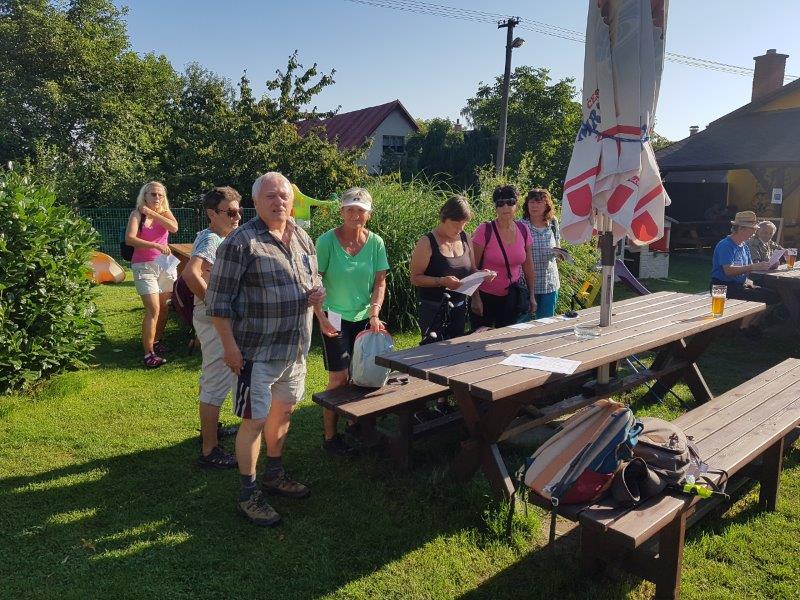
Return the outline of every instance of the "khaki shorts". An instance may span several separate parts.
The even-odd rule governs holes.
[[[306,359],[302,353],[298,353],[296,361],[288,364],[283,361],[265,361],[257,362],[245,360],[241,373],[237,379],[234,397],[234,413],[244,419],[262,420],[266,418],[270,408],[273,395],[281,402],[294,405],[303,397],[305,391]]]
[[[223,404],[227,396],[234,388],[236,380],[235,374],[224,364],[223,357],[224,352],[222,343],[210,317],[206,316],[206,304],[201,302],[194,307],[193,322],[195,332],[201,344],[202,362],[202,369],[199,382],[200,386],[199,401],[203,403],[219,407]]]
[[[139,263],[132,263],[131,267],[136,290],[139,296],[165,293],[173,291],[173,285],[175,280],[169,272],[164,270],[154,261]]]

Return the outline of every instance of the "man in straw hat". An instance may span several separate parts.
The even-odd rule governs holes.
[[[771,290],[755,285],[747,276],[755,271],[764,271],[769,269],[769,263],[765,261],[753,263],[747,242],[754,234],[758,226],[758,220],[754,211],[740,211],[735,214],[735,218],[731,222],[731,233],[720,241],[716,246],[714,251],[711,274],[711,285],[727,285],[727,298],[748,300],[773,304],[777,302],[777,297]]]

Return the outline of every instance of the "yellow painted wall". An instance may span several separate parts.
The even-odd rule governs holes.
[[[756,112],[762,112],[766,111],[796,108],[800,108],[800,90],[782,96],[765,105],[757,110]]]
[[[749,170],[730,170],[728,174],[728,205],[735,205],[739,211],[746,210],[755,210],[754,197],[757,192],[761,191],[756,179]],[[792,229],[794,224],[800,222],[800,188],[783,199],[782,217],[784,218],[784,225]],[[770,203],[765,212],[760,209],[758,216],[772,216],[772,207]],[[771,199],[771,189],[763,191],[767,194],[766,202],[769,203]],[[792,238],[796,234],[792,233]]]

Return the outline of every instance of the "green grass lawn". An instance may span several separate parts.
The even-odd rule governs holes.
[[[545,548],[544,514],[535,508],[518,515],[512,544],[502,536],[503,514],[481,476],[467,486],[456,485],[448,476],[447,465],[456,450],[459,434],[429,442],[418,449],[419,466],[410,473],[397,473],[389,460],[377,455],[344,462],[321,452],[321,414],[309,395],[325,385],[320,349],[312,348],[306,399],[298,406],[284,457],[289,471],[314,489],[306,501],[274,500],[286,523],[277,529],[256,529],[233,511],[238,479],[235,472],[204,472],[193,465],[198,452],[196,402],[199,356],[177,351],[166,367],[150,372],[140,367],[139,327],[142,311],[131,282],[97,289],[106,335],[88,369],[55,377],[33,396],[0,396],[0,598],[228,598],[648,598],[654,587],[633,578],[617,577],[592,581],[579,575],[576,535],[567,535],[552,548]],[[754,512],[757,487],[751,488],[727,513],[708,518],[688,534],[682,583],[684,598],[800,598],[800,470],[797,444],[786,457],[778,510],[770,514]],[[799,350],[795,334],[789,331],[753,345],[739,337],[719,340],[700,363],[714,393],[721,393]],[[703,290],[708,259],[674,256],[670,281],[646,282],[652,289]],[[673,416],[682,410],[677,400],[652,401],[640,391],[626,395],[639,413]],[[168,341],[180,347],[183,333],[171,322]],[[397,336],[400,347],[416,343],[416,335]],[[521,451],[511,451],[508,467],[516,469]],[[225,421],[235,422],[226,403]],[[688,390],[678,386],[678,393],[688,400]]]

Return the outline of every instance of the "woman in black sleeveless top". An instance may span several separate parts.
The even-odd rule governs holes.
[[[462,279],[476,270],[470,243],[464,227],[472,217],[472,212],[466,199],[462,196],[453,196],[440,209],[440,225],[419,239],[412,254],[410,268],[412,284],[417,287],[418,299],[418,321],[423,336],[422,344],[449,339],[463,335],[466,321],[468,298],[462,294],[452,291],[459,287]],[[447,291],[450,307],[446,307],[442,297]]]

